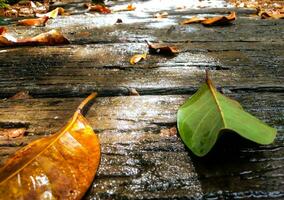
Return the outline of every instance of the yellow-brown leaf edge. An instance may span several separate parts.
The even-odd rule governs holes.
[[[0,171],[0,200],[20,199],[23,200],[46,199],[50,200],[57,199],[71,200],[76,199],[81,199],[89,187],[93,180],[100,161],[100,146],[98,138],[89,124],[81,112],[85,105],[97,95],[93,93],[82,102],[66,126],[52,136],[40,139],[33,142],[16,152],[14,156],[9,159]]]

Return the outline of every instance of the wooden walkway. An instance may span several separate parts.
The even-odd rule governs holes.
[[[99,135],[102,146],[102,158],[98,173],[85,199],[198,199],[202,198],[215,199],[284,199],[284,133],[283,129],[284,119],[284,20],[261,20],[251,16],[254,10],[233,9],[238,12],[238,18],[232,26],[220,27],[207,27],[197,24],[186,26],[177,25],[182,19],[198,14],[224,14],[230,9],[207,8],[203,9],[191,9],[183,11],[170,10],[168,18],[160,20],[152,18],[154,11],[148,11],[138,16],[138,11],[96,16],[91,14],[79,14],[61,17],[49,22],[45,28],[31,28],[9,25],[8,29],[22,36],[33,35],[56,28],[62,31],[67,38],[71,40],[71,45],[44,47],[0,48],[0,128],[19,127],[27,127],[28,135],[17,139],[0,139],[0,158],[1,164],[15,151],[35,139],[51,134],[61,128],[71,116],[83,98],[93,91],[98,91],[100,95],[86,116],[95,130]],[[248,112],[253,114],[278,130],[277,138],[272,145],[263,146],[255,144],[233,135],[224,135],[211,154],[203,158],[197,158],[184,146],[179,136],[164,134],[176,126],[176,113],[180,105],[195,92],[204,79],[205,69],[211,69],[212,79],[219,89],[240,102]],[[147,51],[145,40],[156,42],[161,41],[176,45],[182,51],[176,57],[148,56],[147,60],[135,65],[130,65],[129,60],[132,55]],[[22,90],[28,90],[34,98],[22,100],[5,99]],[[133,88],[139,92],[140,96],[130,96]],[[121,18],[124,23],[115,25],[117,18]]]

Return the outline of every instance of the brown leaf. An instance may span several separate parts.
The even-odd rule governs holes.
[[[23,137],[26,131],[26,128],[11,128],[7,129],[1,129],[0,132],[0,138],[3,137],[10,139],[8,138],[14,138]]]
[[[131,4],[130,4],[125,8],[114,10],[114,12],[118,12],[127,11],[132,11],[136,10],[136,7]]]
[[[36,16],[38,17],[42,17],[47,16],[47,17],[55,19],[58,15],[64,15],[66,14],[64,9],[62,7],[58,7],[53,10],[47,13],[43,14],[38,14],[37,12]]]
[[[0,170],[0,191],[1,197],[5,197],[5,199],[65,199],[80,200],[89,187],[93,180],[99,164],[100,158],[100,146],[98,138],[89,124],[87,120],[80,112],[88,102],[97,95],[94,93],[84,100],[68,123],[59,131],[51,136],[40,139],[33,142],[16,152],[14,156],[10,158]]]
[[[284,19],[284,13],[282,13],[278,10],[263,10],[265,11],[260,10],[258,14],[262,19]]]
[[[228,16],[220,16],[211,18],[207,18],[206,20],[201,21],[202,24],[206,26],[223,25],[229,24],[236,19],[236,14],[235,12],[231,12]]]
[[[140,95],[136,89],[134,88],[129,88],[129,95],[132,96],[140,96]]]
[[[205,20],[205,18],[200,18],[196,16],[193,17],[185,20],[184,19],[181,23],[179,23],[183,25],[195,23],[199,23]]]
[[[86,2],[85,7],[87,7],[89,11],[91,11],[98,12],[103,14],[107,14],[111,13],[111,10],[107,7],[103,5],[99,4],[95,4],[87,3]]]
[[[44,16],[40,18],[28,19],[19,20],[17,24],[19,25],[28,26],[45,26],[46,22],[48,21],[49,17],[45,16]]]
[[[70,43],[61,33],[56,30],[52,30],[45,33],[40,34],[34,37],[29,38],[17,39],[8,34],[3,33],[5,34],[0,35],[0,46],[24,46],[43,45],[53,45],[64,44],[68,44]]]
[[[161,43],[156,43],[154,44],[147,41],[146,41],[148,45],[149,51],[152,54],[156,54],[173,55],[179,53],[179,49],[178,51],[177,47],[173,46],[169,46]]]
[[[167,18],[168,17],[168,13],[166,12],[159,12],[161,13],[156,13],[154,16],[154,18],[162,19],[163,18]]]
[[[142,60],[145,60],[147,55],[147,53],[143,53],[145,54],[137,54],[131,57],[130,61],[130,65],[131,63],[132,65],[137,63]]]
[[[7,31],[6,27],[0,27],[0,35],[2,35],[6,33]]]
[[[33,98],[33,97],[29,95],[29,91],[21,91],[17,93],[13,96],[8,99],[14,100],[25,99],[29,99]]]
[[[127,7],[127,11],[132,11],[136,10],[136,7],[131,4],[130,3]]]

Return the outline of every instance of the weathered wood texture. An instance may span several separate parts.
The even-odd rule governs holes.
[[[102,144],[102,160],[97,176],[85,199],[197,199],[201,198],[218,199],[284,199],[284,133],[283,129],[284,117],[283,67],[284,63],[284,20],[260,20],[249,16],[255,10],[238,10],[240,16],[233,26],[208,28],[201,25],[182,26],[177,23],[186,17],[198,14],[226,13],[227,9],[202,9],[185,11],[169,11],[169,18],[162,20],[152,19],[152,11],[141,17],[128,13],[116,13],[109,15],[94,16],[81,14],[63,17],[50,21],[46,27],[33,29],[9,25],[9,30],[22,36],[33,35],[54,28],[60,28],[71,41],[71,45],[48,47],[0,48],[0,97],[6,98],[22,90],[27,90],[36,98],[23,100],[4,99],[0,101],[0,128],[27,127],[26,137],[15,139],[0,139],[0,165],[15,151],[35,139],[51,134],[60,128],[72,115],[82,98],[93,91],[99,91],[100,95],[86,116],[99,136]],[[278,135],[273,145],[263,146],[254,144],[231,134],[224,134],[212,152],[204,158],[197,158],[184,146],[178,135],[167,136],[170,128],[176,127],[176,112],[179,107],[198,87],[204,78],[204,71],[209,68],[215,83],[223,92],[240,102],[248,111],[277,129]],[[130,65],[129,60],[132,55],[148,51],[144,40],[168,42],[177,45],[182,52],[175,57],[164,57],[150,54],[146,60],[136,65]],[[128,96],[131,88],[135,88],[142,96]],[[117,18],[121,18],[125,23],[113,25]]]
[[[284,193],[278,190],[283,187],[283,133],[283,93],[239,93],[229,95],[240,102],[250,112],[278,129],[279,133],[277,139],[273,145],[261,146],[250,143],[237,137],[226,137],[222,144],[217,145],[218,149],[206,158],[199,159],[190,154],[177,136],[164,136],[161,131],[175,126],[177,109],[185,101],[188,96],[178,96],[174,95],[158,96],[110,97],[98,98],[88,113],[87,117],[97,133],[99,133],[103,153],[101,166],[93,186],[90,192],[92,197],[109,198],[125,198],[130,199],[139,197],[143,198],[196,197],[201,196],[200,183],[205,194],[214,196],[219,195],[245,197],[252,195],[267,197],[283,197]],[[2,100],[0,109],[1,127],[28,127],[28,136],[22,139],[2,140],[0,144],[2,160],[19,148],[36,138],[51,134],[60,128],[66,122],[81,99],[49,98],[47,99],[10,100]],[[221,189],[228,192],[219,194],[215,193]]]

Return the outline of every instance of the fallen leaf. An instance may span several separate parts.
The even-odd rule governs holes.
[[[173,46],[169,46],[161,43],[151,43],[147,41],[146,41],[148,45],[149,51],[152,54],[156,54],[173,55],[179,53],[179,49],[178,51],[177,47]]]
[[[207,19],[205,18],[200,18],[196,16],[193,17],[185,20],[184,19],[181,23],[179,23],[183,25],[195,23],[199,23]]]
[[[118,12],[127,11],[132,11],[136,10],[136,7],[131,4],[130,4],[125,8],[114,10],[114,12]]]
[[[131,4],[130,3],[127,7],[127,11],[132,11],[136,10],[136,7]]]
[[[66,125],[59,131],[51,136],[40,139],[33,142],[16,152],[14,156],[10,158],[0,170],[0,195],[6,199],[67,199],[78,200],[82,198],[92,182],[96,173],[100,159],[100,146],[98,138],[89,124],[86,118],[82,115],[81,111],[88,102],[97,95],[93,93],[81,103],[74,115]]]
[[[166,12],[159,12],[161,13],[156,13],[154,16],[154,18],[162,19],[163,18],[167,18],[168,17],[168,13]]]
[[[111,10],[107,7],[101,4],[95,4],[87,3],[86,2],[85,7],[87,7],[89,11],[91,11],[98,12],[103,14],[107,14],[111,13]]]
[[[281,11],[266,10],[265,11],[261,11],[257,14],[263,19],[284,19],[284,13],[279,12]]]
[[[129,88],[129,95],[132,96],[140,96],[140,95],[136,89],[134,88]]]
[[[65,11],[62,7],[57,7],[59,8],[56,8],[53,10],[47,13],[43,14],[38,14],[37,12],[36,16],[39,17],[44,17],[44,16],[54,19],[59,15],[64,15]]]
[[[219,16],[211,18],[208,18],[200,22],[204,25],[207,26],[221,25],[225,25],[229,24],[236,19],[236,14],[235,12],[231,12],[228,16]]]
[[[145,54],[137,54],[131,57],[130,62],[130,64],[133,64],[131,65],[135,64],[144,59],[145,61],[147,54],[148,53],[143,53]]]
[[[28,26],[45,26],[46,22],[48,21],[49,17],[45,16],[44,16],[40,18],[28,19],[19,20],[17,24],[19,25]]]
[[[29,91],[21,91],[17,93],[13,96],[8,99],[14,100],[25,99],[29,99],[33,98],[33,97],[29,95]]]
[[[16,138],[23,137],[26,131],[26,128],[10,128],[8,129],[1,129],[0,132],[0,137],[4,137],[9,139],[10,138]]]
[[[7,32],[7,28],[5,27],[0,27],[0,35],[5,34]]]
[[[61,33],[56,30],[52,30],[45,33],[40,34],[34,37],[29,38],[17,39],[6,33],[5,32],[0,35],[0,46],[25,46],[44,45],[53,45],[64,44],[68,44],[70,43]]]
[[[242,106],[238,102],[227,97],[218,92],[207,75],[206,83],[203,84],[196,93],[179,108],[177,115],[177,121],[179,133],[183,141],[189,149],[191,149],[194,154],[198,156],[204,156],[210,151],[216,142],[220,134],[226,131],[234,132],[245,138],[260,144],[268,144],[272,143],[276,136],[276,129],[270,127],[253,116],[243,110]]]

